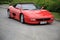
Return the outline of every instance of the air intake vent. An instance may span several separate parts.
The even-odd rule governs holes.
[[[39,19],[35,19],[38,21],[47,21],[51,19],[49,18],[43,18]]]

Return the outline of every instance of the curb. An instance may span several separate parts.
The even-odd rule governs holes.
[[[0,8],[6,9],[8,8],[1,7]]]
[[[0,4],[0,8],[7,9],[9,5],[5,4],[1,5]]]
[[[60,20],[58,19],[54,19],[59,22],[60,22]]]

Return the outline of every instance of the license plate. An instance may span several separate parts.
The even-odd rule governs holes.
[[[41,21],[40,24],[46,24],[48,22],[44,21]]]

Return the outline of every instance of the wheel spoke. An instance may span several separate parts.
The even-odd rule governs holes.
[[[23,19],[24,19],[22,14],[21,17],[21,21],[23,24]]]

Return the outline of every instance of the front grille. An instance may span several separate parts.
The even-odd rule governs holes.
[[[49,18],[43,18],[39,19],[35,19],[38,21],[47,21],[51,19]]]

